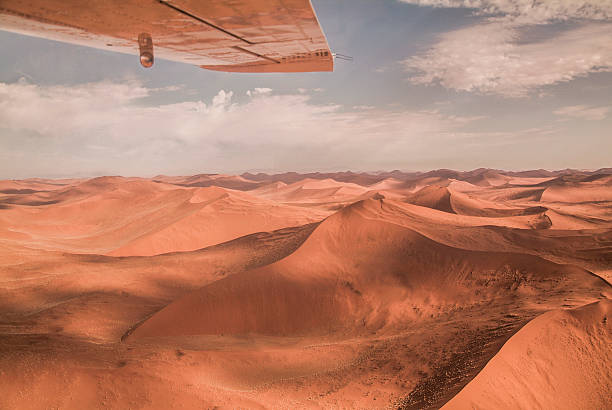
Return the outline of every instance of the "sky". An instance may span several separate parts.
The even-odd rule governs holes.
[[[511,170],[534,169],[595,169],[612,165],[612,0],[312,0],[313,5],[332,51],[354,57],[352,61],[336,60],[334,73],[254,74],[215,72],[180,63],[157,59],[152,69],[142,69],[136,57],[0,31],[0,179],[38,177],[79,177],[103,175],[146,176],[206,173],[352,171],[457,169],[465,170],[483,167]]]

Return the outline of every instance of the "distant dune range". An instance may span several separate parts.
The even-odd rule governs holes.
[[[415,172],[211,175],[143,178],[105,177],[86,179],[0,181],[0,409],[73,408],[344,408],[604,408],[612,383],[610,308],[612,268],[612,169],[514,172],[482,169],[465,172],[446,170]]]

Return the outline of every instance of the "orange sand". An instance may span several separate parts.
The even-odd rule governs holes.
[[[0,181],[0,409],[93,408],[125,409],[210,408],[484,408],[605,408],[612,385],[610,340],[612,212],[612,178],[606,170],[594,172],[505,171],[481,169],[467,172],[440,170],[423,173],[350,173],[207,175],[143,178],[105,177],[90,179]]]

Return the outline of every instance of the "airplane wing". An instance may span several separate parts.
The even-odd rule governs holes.
[[[143,53],[151,51],[150,66],[154,57],[192,64],[211,70],[238,72],[305,72],[333,70],[333,57],[309,0],[31,0],[0,0],[0,29],[65,42],[125,53],[139,55],[144,66],[149,66],[143,57]]]

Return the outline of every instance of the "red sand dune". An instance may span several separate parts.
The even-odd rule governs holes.
[[[447,305],[467,305],[514,294],[559,291],[554,284],[557,277],[563,276],[567,286],[592,288],[595,293],[608,286],[585,271],[560,266],[532,256],[489,252],[464,251],[439,244],[409,229],[396,225],[377,212],[377,208],[386,206],[384,200],[365,200],[346,208],[323,221],[296,252],[275,264],[218,281],[169,305],[135,330],[132,337],[213,334],[233,334],[256,333],[273,335],[348,334],[352,335],[395,327],[433,313]],[[419,313],[413,314],[416,306]]]
[[[610,343],[612,339],[612,326],[610,322],[612,311],[612,300],[602,301],[571,310],[557,310],[546,313],[533,320],[513,336],[509,340],[476,377],[459,394],[442,408],[447,409],[503,409],[532,408],[603,409],[610,405],[610,387],[612,383],[612,356],[610,350]]]
[[[600,202],[612,200],[612,180],[609,176],[606,181],[572,183],[560,185],[552,185],[546,188],[542,194],[541,201],[552,202],[568,202],[572,203],[581,202]]]
[[[466,193],[456,191],[449,186],[441,187],[443,186],[430,185],[404,197],[404,201],[414,204],[450,213],[472,216],[477,216],[495,218],[514,216],[543,214],[548,209],[541,206],[522,207],[518,207],[499,202],[497,203],[484,199],[474,197]]]
[[[474,185],[481,186],[496,186],[503,185],[507,183],[511,180],[511,177],[502,174],[496,171],[492,170],[483,170],[483,172],[477,174],[466,178],[464,180]]]
[[[364,193],[367,189],[359,185],[351,183],[341,183],[332,179],[314,180],[316,179],[306,179],[287,185],[277,185],[277,189],[271,190],[269,186],[262,190],[256,190],[252,194],[260,194],[271,199],[288,203],[316,203],[343,202],[354,198]]]
[[[11,201],[10,209],[0,216],[6,222],[2,225],[29,236],[27,243],[47,249],[58,249],[76,252],[103,253],[117,256],[140,255],[151,255],[177,251],[195,250],[256,232],[279,229],[284,227],[301,225],[319,220],[328,214],[321,211],[297,208],[271,202],[240,192],[217,187],[201,188],[185,188],[138,179],[129,179],[117,177],[105,177],[90,180],[50,193],[44,198],[33,199],[31,195],[21,195],[20,201]],[[27,206],[14,208],[14,204]]]
[[[149,230],[143,235],[108,253],[115,256],[152,255],[170,252],[195,250],[240,237],[254,232],[269,231],[292,226],[296,226],[320,220],[326,213],[320,211],[293,207],[256,198],[240,192],[221,191],[217,187],[197,189],[189,200],[190,210],[179,220],[173,220],[169,224],[167,219],[159,219],[148,222]]]
[[[463,172],[443,169],[427,172],[331,173],[158,176],[151,179],[115,177],[87,179],[0,181],[0,409],[164,408],[409,408],[605,408],[610,387],[610,328],[612,205],[610,170],[510,172],[484,169]]]
[[[405,201],[418,205],[451,213],[456,213],[451,202],[451,193],[447,187],[432,185],[431,186],[427,186],[419,190],[407,198]]]

